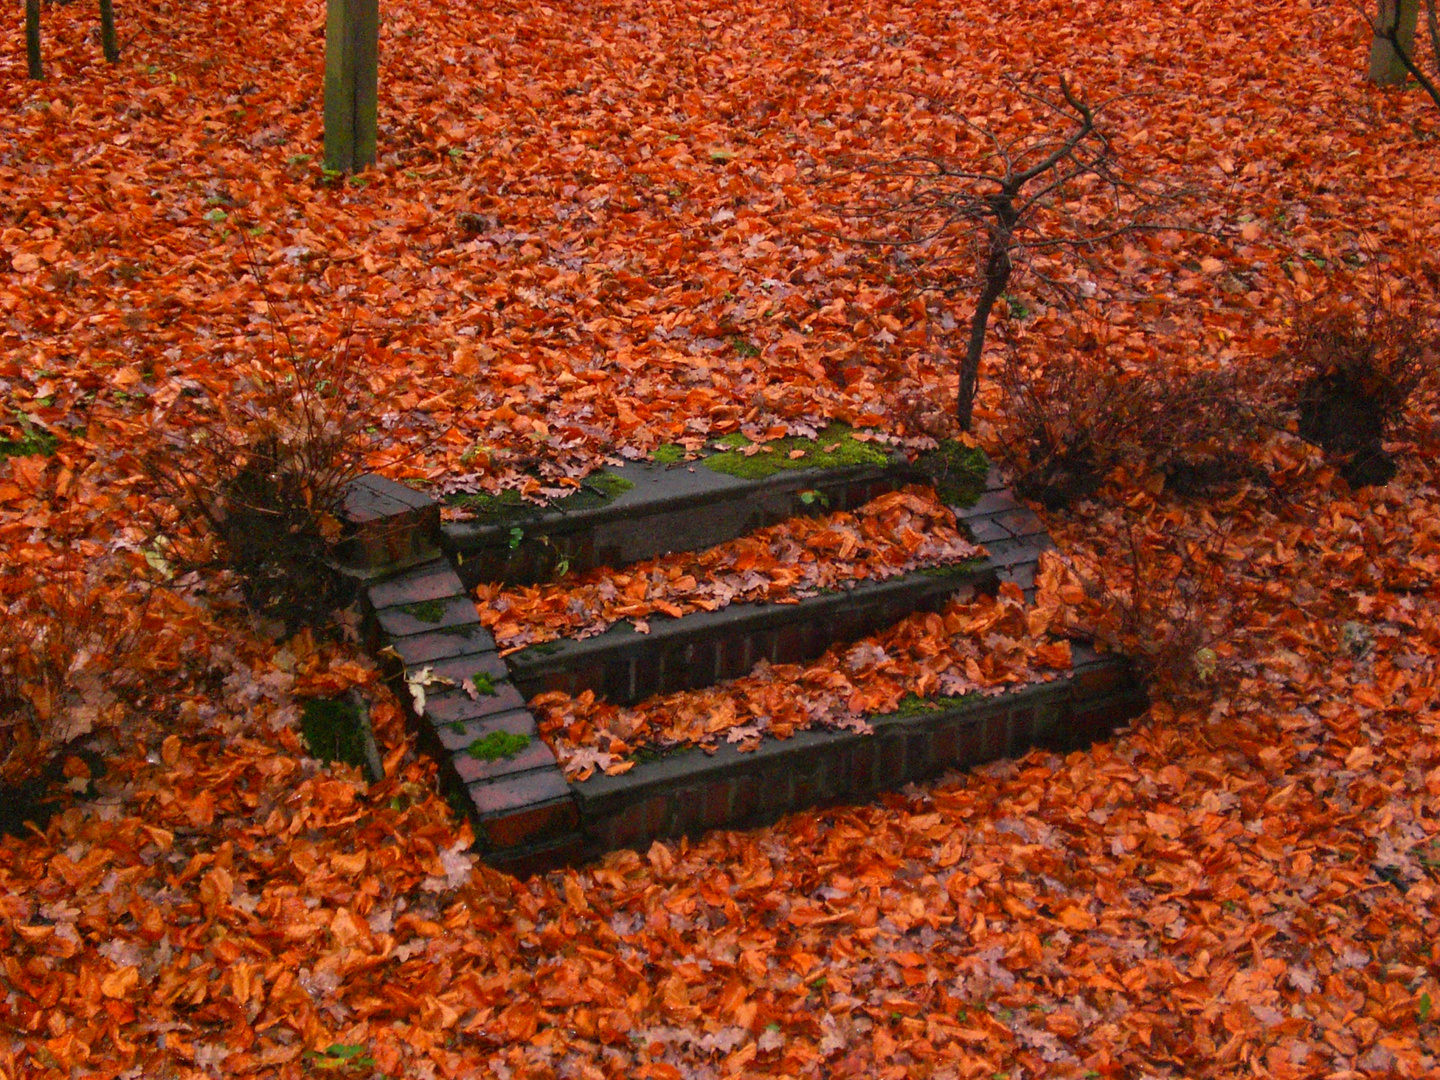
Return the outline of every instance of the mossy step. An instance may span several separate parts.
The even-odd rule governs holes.
[[[495,497],[466,497],[477,519],[443,525],[444,541],[468,587],[485,580],[528,585],[602,565],[619,566],[678,551],[701,550],[796,516],[854,509],[873,498],[912,482],[937,482],[946,501],[962,506],[980,496],[987,488],[987,463],[978,451],[957,447],[930,453],[917,462],[854,439],[846,429],[832,436],[833,427],[814,440],[780,440],[750,454],[742,440],[732,437],[725,448],[691,462],[669,462],[675,455],[657,454],[658,461],[625,463],[588,478],[579,493],[545,506],[530,505],[509,492]]]
[[[957,592],[993,591],[999,580],[988,560],[917,572],[810,597],[791,604],[759,603],[735,604],[717,611],[689,613],[678,618],[658,616],[648,620],[648,633],[640,633],[628,621],[584,641],[564,639],[524,648],[506,657],[511,679],[527,698],[546,691],[561,690],[574,695],[589,689],[614,704],[630,704],[656,694],[698,689],[748,673],[761,658],[774,663],[801,663],[818,657],[833,645],[872,634],[917,611],[937,611]]]

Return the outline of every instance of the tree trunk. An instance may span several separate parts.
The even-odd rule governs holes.
[[[113,0],[99,0],[99,5],[101,24],[102,47],[105,58],[111,64],[117,63],[119,59],[119,52],[116,33],[113,5]]]
[[[26,0],[25,24],[26,30],[26,46],[29,78],[33,80],[43,80],[44,74],[41,53],[40,24],[40,0]]]
[[[1426,0],[1428,29],[1432,47],[1432,67],[1440,73],[1440,18],[1437,14],[1436,0]]]
[[[1414,42],[1418,20],[1419,0],[1382,0],[1375,27],[1382,32],[1373,36],[1370,60],[1369,79],[1376,84],[1384,86],[1403,85],[1409,76],[1409,71],[1396,52],[1395,46],[1388,38],[1391,30],[1408,57],[1414,57]]]
[[[991,231],[982,289],[971,323],[966,353],[961,366],[957,399],[957,417],[960,430],[970,432],[989,318],[997,299],[1004,293],[1012,272],[1010,248],[1017,217],[1012,198],[1008,194],[991,199],[991,209],[998,221]]]
[[[378,45],[378,0],[327,0],[324,100],[324,156],[326,169],[348,173],[361,170],[375,161],[377,137]]]

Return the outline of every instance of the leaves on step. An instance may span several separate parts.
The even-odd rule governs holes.
[[[787,602],[866,581],[882,580],[920,568],[964,562],[985,554],[958,530],[954,515],[928,488],[910,487],[875,498],[855,511],[796,518],[699,552],[678,553],[616,569],[602,568],[549,584],[521,589],[483,583],[476,591],[481,620],[493,632],[503,652],[562,636],[584,638],[600,633],[621,619],[631,619],[641,633],[648,630],[647,617],[657,613],[673,617],[700,610],[714,611],[741,602]]]
[[[1072,666],[1068,640],[1050,635],[1051,622],[1063,622],[1061,593],[1044,587],[1031,607],[1017,587],[1006,582],[997,596],[951,602],[941,614],[914,614],[883,633],[849,645],[837,645],[811,666],[760,663],[749,675],[707,689],[657,696],[630,707],[614,707],[587,691],[576,697],[558,691],[540,694],[531,701],[543,736],[555,749],[566,774],[577,781],[589,776],[596,749],[618,756],[678,746],[714,747],[720,737],[752,747],[762,735],[781,739],[812,728],[869,732],[868,716],[893,712],[906,695],[956,697],[969,693],[996,693],[1007,687],[1052,679]],[[1046,585],[1072,587],[1058,570],[1046,578]]]

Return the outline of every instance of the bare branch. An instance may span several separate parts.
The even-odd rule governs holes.
[[[1008,140],[971,119],[958,108],[944,108],[955,125],[980,139],[979,165],[955,162],[941,154],[917,154],[852,167],[840,176],[861,176],[883,185],[868,201],[844,211],[844,216],[877,225],[887,235],[864,237],[829,236],[871,246],[925,246],[939,263],[953,263],[960,254],[954,245],[967,233],[973,242],[974,273],[963,275],[969,287],[978,289],[960,369],[957,418],[963,431],[968,429],[991,315],[1017,268],[1025,273],[1030,253],[1051,248],[1065,248],[1087,263],[1100,246],[1137,228],[1150,228],[1151,204],[1160,200],[1154,186],[1127,175],[1116,164],[1114,146],[1097,124],[1097,115],[1116,98],[1092,106],[1061,76],[1058,99],[1008,81],[1018,97],[1034,104],[1050,130],[1033,130]],[[1077,287],[1054,276],[1033,271],[1035,279],[1070,300],[1078,300]],[[955,290],[940,289],[948,298]]]
[[[1060,79],[1060,89],[1067,103],[1079,113],[1082,119],[1082,124],[1063,144],[1042,161],[1028,169],[1016,174],[1010,179],[1015,191],[1039,175],[1052,169],[1069,155],[1090,133],[1094,127],[1094,116],[1089,106],[1075,96],[1070,88],[1066,77],[1062,75]]]

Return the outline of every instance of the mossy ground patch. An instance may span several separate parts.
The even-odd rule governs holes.
[[[301,725],[305,743],[313,756],[327,762],[340,762],[360,767],[366,766],[365,740],[358,708],[349,700],[312,698],[305,700],[302,708]]]
[[[58,445],[58,439],[49,433],[32,429],[28,429],[19,439],[0,439],[0,458],[15,456],[19,457],[43,455],[48,456],[54,453]]]

